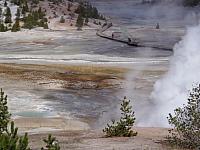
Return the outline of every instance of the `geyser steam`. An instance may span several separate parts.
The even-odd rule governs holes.
[[[199,83],[200,79],[200,25],[188,28],[186,34],[183,38],[179,43],[175,45],[174,50],[174,54],[170,60],[170,67],[168,72],[163,78],[156,82],[151,97],[155,103],[156,107],[152,112],[152,116],[148,122],[150,126],[167,126],[167,121],[166,117],[167,117],[169,113],[173,112],[174,109],[186,103],[188,94],[191,89],[193,85]]]

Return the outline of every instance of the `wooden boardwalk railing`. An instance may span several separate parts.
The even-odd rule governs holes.
[[[148,47],[156,49],[160,49],[170,51],[174,50],[172,48],[160,47],[161,46],[146,45],[141,43],[137,40],[132,38],[123,39],[118,37],[113,37],[115,36],[105,34],[104,32],[110,28],[111,26],[112,28],[112,24],[111,22],[107,23],[109,22],[106,23],[99,29],[98,30],[96,33],[97,36],[107,39],[114,41],[123,43],[127,44],[131,46],[140,47]]]

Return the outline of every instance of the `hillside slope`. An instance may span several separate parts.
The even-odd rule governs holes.
[[[70,27],[76,27],[81,30],[85,26],[91,27],[95,27],[102,24],[105,19],[104,19],[103,15],[100,14],[96,8],[92,6],[89,2],[76,1],[68,0],[28,0],[0,0],[0,31],[3,32],[10,30],[14,32],[22,30],[21,28],[27,29],[31,29],[40,27],[45,29],[60,30],[64,30]]]

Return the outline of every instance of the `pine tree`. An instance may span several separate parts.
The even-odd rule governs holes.
[[[3,23],[0,23],[0,32],[6,32],[6,29]]]
[[[5,23],[7,24],[8,23],[12,23],[12,16],[11,11],[9,7],[6,8],[5,19]]]
[[[17,16],[15,17],[19,19],[20,17],[20,10],[21,9],[17,8],[17,13],[15,15]]]
[[[82,26],[83,28],[84,21],[83,17],[79,14],[78,18],[77,19],[76,25],[78,30],[81,30]]]
[[[26,12],[25,7],[22,7],[22,12],[21,12],[23,15],[24,17],[26,14]]]
[[[6,131],[7,131],[7,126],[10,120],[10,117],[11,115],[8,110],[7,103],[7,94],[6,96],[2,90],[1,88],[0,95],[0,134],[1,134]]]
[[[85,16],[86,10],[84,6],[83,2],[80,2],[79,6],[78,7],[75,12],[76,13],[82,16],[83,18]]]
[[[3,12],[1,6],[0,9],[0,23],[4,22],[2,20],[2,16]]]
[[[14,32],[20,31],[20,26],[19,19],[17,17],[15,22],[16,23],[14,23],[12,28],[11,31]]]
[[[99,14],[97,8],[95,7],[93,7],[92,12],[92,18],[98,19],[99,18]]]
[[[0,149],[3,150],[30,150],[30,148],[28,148],[28,136],[26,132],[25,135],[21,137],[19,137],[17,131],[18,133],[18,128],[15,128],[13,120],[11,123],[10,130],[8,128],[7,131],[8,132],[0,134]]]
[[[61,16],[60,21],[60,23],[65,23],[65,20],[63,16]]]
[[[180,107],[174,110],[174,115],[170,114],[169,115],[168,120],[170,125],[171,125],[175,128],[169,131],[171,135],[167,137],[168,140],[171,144],[176,145],[187,148],[196,148],[200,146],[200,85],[199,85],[195,87],[194,87],[190,93],[187,104],[185,105],[181,108]]]
[[[33,20],[35,20],[36,23],[39,19],[39,15],[38,11],[34,11],[32,12]]]
[[[125,96],[124,99],[122,102],[120,110],[121,110],[121,115],[122,115],[119,121],[117,122],[114,121],[116,120],[112,120],[112,124],[107,124],[107,127],[104,128],[103,131],[106,135],[106,137],[121,136],[127,137],[136,136],[137,134],[137,132],[134,132],[132,129],[133,126],[135,122],[134,112],[132,110],[132,106],[130,106],[130,100],[127,100]]]
[[[32,23],[36,20],[34,20],[32,15],[30,14],[25,18],[24,23],[24,28],[31,29],[34,27],[34,23]]]
[[[68,6],[67,10],[70,11],[72,6],[73,5],[69,2],[68,1]]]
[[[4,7],[7,7],[7,0],[5,0],[4,5]]]
[[[45,15],[40,6],[38,10],[39,19],[43,19],[43,18]]]
[[[29,9],[27,1],[26,0],[23,4],[25,5],[23,7],[25,12],[29,12]]]
[[[12,3],[19,6],[19,5],[21,1],[22,0],[11,0],[11,4]]]
[[[33,5],[34,4],[38,4],[39,2],[39,0],[32,0]]]
[[[39,27],[44,27],[45,22],[43,21],[45,20],[41,19],[38,24]]]
[[[87,25],[89,21],[88,17],[86,17],[85,20],[85,25]]]
[[[75,13],[80,14],[78,15],[86,19],[87,20],[88,18],[92,18],[97,19],[105,20],[105,19],[98,11],[96,7],[93,7],[91,3],[86,1],[87,2],[80,1],[78,7],[75,11]],[[87,22],[84,23],[87,24]]]
[[[44,29],[49,29],[48,24],[46,21],[43,26]]]
[[[58,142],[54,136],[53,138],[51,134],[49,134],[47,139],[42,140],[46,143],[46,146],[47,150],[60,150],[60,147]],[[44,149],[43,147],[42,149]]]
[[[8,31],[8,28],[5,24],[4,28],[4,32]]]

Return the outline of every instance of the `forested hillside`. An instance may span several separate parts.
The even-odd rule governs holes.
[[[3,32],[10,30],[14,32],[19,31],[23,28],[24,29],[31,29],[39,27],[46,29],[51,28],[56,29],[57,26],[76,26],[79,30],[84,26],[88,25],[90,23],[98,25],[102,22],[99,20],[104,20],[104,17],[98,12],[97,8],[92,6],[89,2],[85,1],[63,0],[0,0],[0,31]]]

